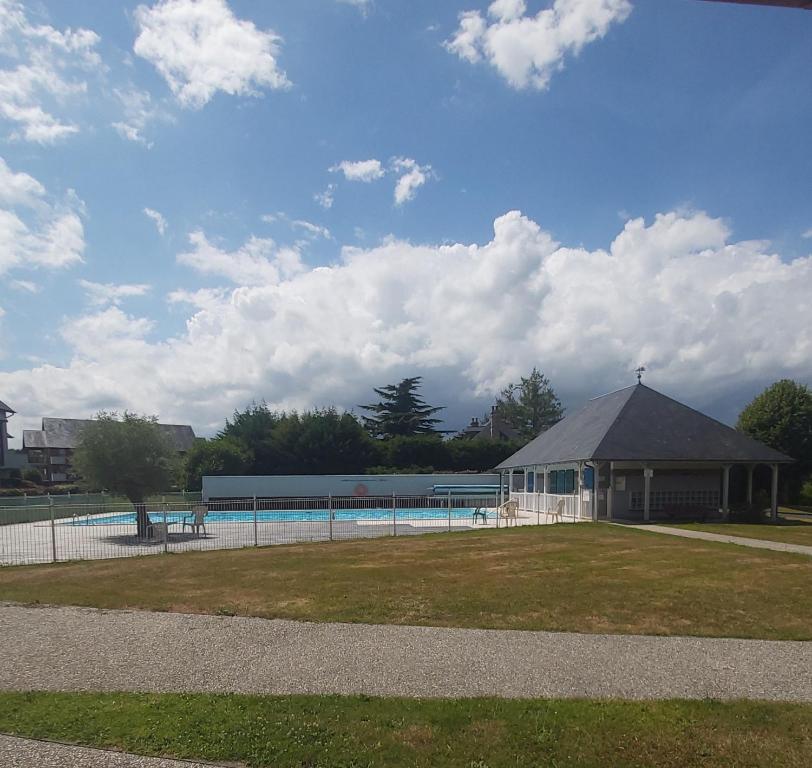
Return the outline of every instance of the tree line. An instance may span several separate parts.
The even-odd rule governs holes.
[[[215,438],[199,441],[178,464],[176,454],[155,425],[158,419],[125,413],[122,417],[103,413],[83,431],[73,462],[87,487],[123,494],[138,503],[151,494],[177,486],[191,490],[199,488],[202,475],[253,474],[351,474],[393,472],[480,471],[491,469],[537,434],[563,418],[563,410],[548,380],[536,369],[527,377],[505,388],[496,400],[494,412],[514,427],[520,437],[514,440],[476,440],[452,437],[438,429],[441,407],[428,405],[419,394],[421,380],[418,376],[375,389],[379,401],[358,407],[367,414],[360,417],[332,408],[287,413],[272,410],[264,403],[255,403],[235,412]],[[797,460],[782,470],[784,500],[812,504],[812,392],[807,385],[784,379],[767,388],[742,410],[736,428]]]
[[[472,440],[438,429],[442,421],[437,416],[445,407],[429,405],[421,395],[422,377],[408,377],[397,383],[373,389],[379,400],[357,407],[364,413],[360,416],[330,408],[288,413],[273,411],[264,403],[253,403],[243,410],[235,412],[215,438],[196,444],[183,461],[181,483],[188,489],[199,489],[203,475],[342,474],[449,471],[454,472],[489,470],[513,453],[538,433],[563,417],[563,409],[547,378],[535,369],[517,384],[509,384],[496,400],[494,412],[515,429],[518,436],[510,440]]]

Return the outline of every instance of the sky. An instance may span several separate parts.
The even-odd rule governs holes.
[[[9,428],[18,437],[45,416],[86,418],[102,410],[145,412],[212,436],[235,410],[262,399],[278,410],[335,406],[353,410],[375,399],[371,388],[422,375],[426,400],[445,407],[445,429],[457,429],[486,412],[499,390],[539,367],[570,411],[594,396],[634,383],[634,368],[646,366],[645,383],[729,423],[757,392],[780,377],[812,383],[812,157],[808,144],[812,115],[812,12],[690,0],[444,0],[164,0],[138,3],[107,0],[0,0],[0,399],[17,411]]]

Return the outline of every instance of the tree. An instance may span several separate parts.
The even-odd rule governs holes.
[[[170,486],[175,473],[176,453],[157,425],[157,418],[137,415],[126,412],[120,417],[115,413],[99,412],[96,418],[83,427],[71,462],[86,486],[126,496],[135,506],[138,536],[145,539],[149,534],[150,521],[144,502],[149,495],[165,490]]]
[[[535,366],[528,377],[522,377],[518,385],[510,384],[502,391],[496,402],[496,411],[505,421],[516,429],[524,439],[531,439],[555,424],[563,418],[564,410],[549,381]]]
[[[272,434],[275,427],[285,415],[271,411],[264,401],[258,404],[254,402],[241,411],[235,411],[231,421],[227,420],[224,429],[218,434],[218,438],[228,438],[238,441],[252,453],[252,459],[245,471],[251,474],[273,474],[279,461],[279,457],[274,447]]]
[[[282,414],[273,430],[272,440],[274,451],[277,458],[276,472],[283,474],[353,474],[363,472],[368,466],[377,462],[377,446],[358,420],[350,413],[339,413],[334,407],[301,413]]]
[[[421,385],[422,376],[403,379],[399,384],[388,385],[373,391],[383,399],[377,403],[358,406],[374,415],[363,418],[364,424],[369,432],[375,437],[388,438],[398,436],[408,436],[424,434],[436,434],[435,425],[441,422],[433,416],[444,408],[430,406],[416,393]]]
[[[785,379],[774,383],[757,396],[743,410],[738,419],[737,428],[746,434],[795,459],[796,463],[785,468],[782,472],[787,486],[788,496],[793,500],[797,498],[804,478],[812,471],[812,392],[808,386]]]
[[[253,462],[252,452],[239,440],[229,437],[218,437],[211,440],[202,440],[197,442],[186,455],[183,462],[181,474],[181,480],[183,487],[192,490],[200,490],[202,485],[202,476],[207,475],[242,475],[248,472]]]

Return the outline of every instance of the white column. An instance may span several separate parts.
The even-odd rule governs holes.
[[[726,520],[729,515],[729,499],[730,477],[730,465],[724,465],[722,475],[722,510],[723,516]]]
[[[775,522],[778,518],[778,465],[773,463],[772,468],[771,495],[771,519]]]
[[[613,473],[614,467],[614,463],[610,461],[609,466],[608,482],[607,495],[607,518],[610,522],[613,519],[612,512],[614,477]]]
[[[598,500],[599,478],[599,470],[600,466],[598,462],[595,462],[593,470],[592,507],[592,522],[598,522]]]
[[[747,501],[748,505],[752,505],[753,501],[753,480],[755,465],[748,465],[747,470]]]
[[[643,518],[646,522],[650,520],[650,485],[651,471],[648,467],[644,467],[643,471],[644,475],[644,507]]]

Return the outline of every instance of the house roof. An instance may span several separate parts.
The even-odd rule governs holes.
[[[23,430],[23,447],[37,449],[51,448],[60,449],[74,449],[77,445],[82,428],[92,420],[45,417],[42,420],[42,430]],[[157,424],[159,428],[169,440],[176,451],[188,451],[194,443],[196,438],[190,425],[179,425]]]
[[[490,418],[481,422],[477,419],[473,419],[470,425],[459,434],[468,439],[486,440],[493,439],[500,439],[505,440],[518,439],[520,435],[518,431],[497,414],[492,414]]]
[[[2,401],[0,401],[0,413],[10,414],[14,414],[16,412],[12,409]]]
[[[612,461],[673,461],[754,462],[775,463],[792,462],[791,458],[641,383],[591,400],[584,407],[547,430],[499,465],[497,469],[585,460]]]

